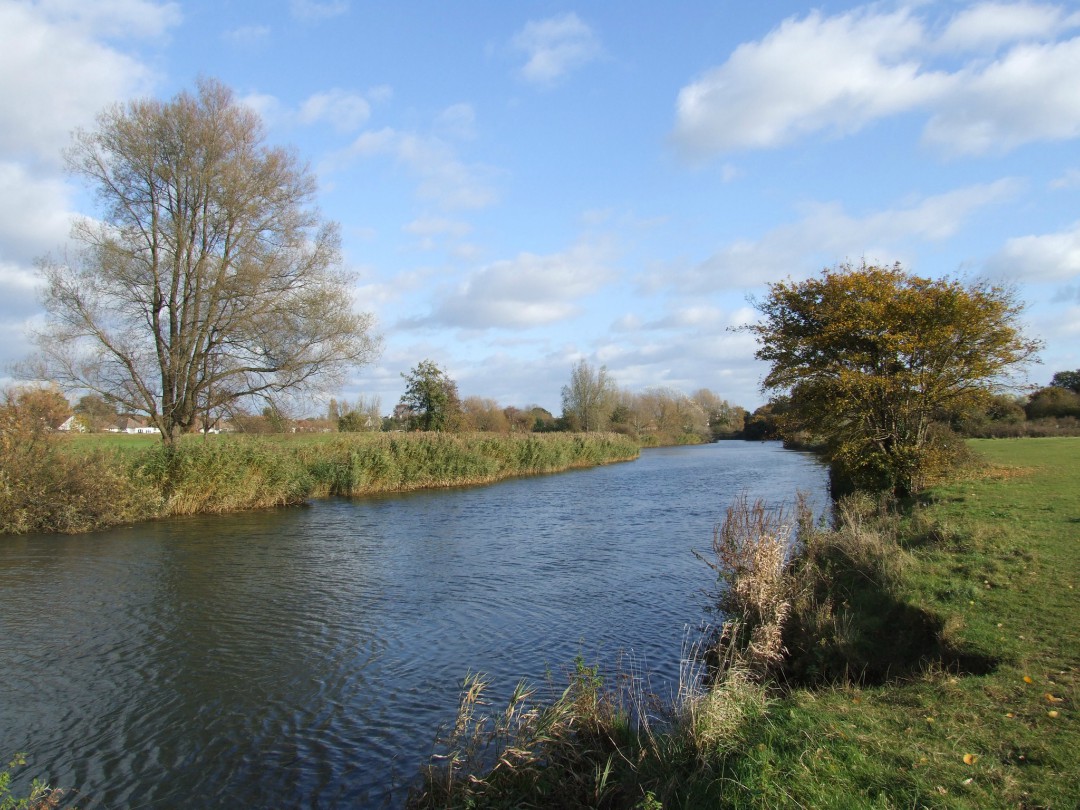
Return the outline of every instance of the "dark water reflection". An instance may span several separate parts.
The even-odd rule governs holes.
[[[713,525],[738,492],[789,502],[797,489],[810,493],[819,508],[825,503],[826,473],[812,458],[768,444],[737,443],[646,451],[638,462],[476,488],[367,499],[318,501],[303,509],[171,521],[76,537],[0,537],[0,757],[25,750],[35,773],[47,774],[54,784],[78,786],[82,808],[259,807],[367,807],[399,805],[440,724],[452,717],[461,680],[469,670],[489,673],[504,694],[521,678],[537,681],[564,670],[577,654],[609,664],[625,653],[652,673],[652,685],[662,693],[676,681],[684,628],[700,623],[711,573],[690,551],[709,547]]]

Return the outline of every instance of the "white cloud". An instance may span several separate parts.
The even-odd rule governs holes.
[[[348,132],[357,130],[367,122],[371,114],[371,105],[364,95],[338,88],[313,93],[294,108],[287,105],[274,95],[256,92],[245,95],[239,101],[257,112],[269,126],[283,127],[328,125],[338,132]]]
[[[967,70],[959,75],[960,80],[944,99],[940,110],[928,121],[923,140],[949,153],[965,154],[1004,153],[1022,144],[1035,141],[1071,139],[1080,136],[1080,37],[1069,41],[1055,44],[1018,45],[1000,59],[979,70]]]
[[[441,112],[436,120],[436,126],[439,131],[450,137],[463,140],[472,140],[476,135],[476,119],[475,110],[472,105],[465,103],[459,103],[450,106]]]
[[[46,164],[59,165],[61,149],[69,143],[70,131],[77,126],[92,126],[95,115],[110,103],[150,91],[154,80],[153,73],[140,61],[99,41],[103,36],[157,36],[179,20],[175,4],[161,5],[135,0],[99,3],[52,2],[38,5],[0,3],[0,154],[27,156]],[[130,27],[121,25],[129,17]]]
[[[778,147],[812,134],[847,135],[881,119],[914,112],[930,115],[923,141],[951,154],[974,154],[1007,150],[1024,143],[1080,136],[1080,38],[1056,41],[1080,22],[1078,14],[1068,17],[1058,7],[1028,3],[987,3],[967,8],[950,19],[937,39],[933,38],[933,3],[884,13],[877,4],[829,17],[815,11],[801,19],[791,17],[761,40],[740,45],[725,62],[684,87],[678,95],[674,139],[686,154],[698,158],[739,149]]]
[[[1073,168],[1065,171],[1061,176],[1056,178],[1049,183],[1051,189],[1067,189],[1080,187],[1080,169]]]
[[[756,240],[740,240],[730,243],[703,262],[689,266],[660,268],[645,279],[647,289],[656,289],[671,284],[683,292],[690,293],[753,287],[790,276],[799,277],[846,260],[866,259],[886,263],[902,260],[913,243],[942,241],[953,236],[978,209],[1004,201],[1014,196],[1021,186],[1016,180],[1004,179],[993,183],[973,186],[917,200],[860,217],[850,215],[839,203],[816,203],[803,205],[801,219],[775,227]]]
[[[391,155],[418,179],[417,194],[421,199],[432,201],[445,210],[480,209],[492,204],[499,198],[493,184],[493,169],[479,164],[467,164],[460,159],[452,146],[441,138],[387,128],[363,133],[347,148],[327,157],[320,166],[320,173],[327,174],[343,171],[357,159],[370,159],[380,155]]]
[[[289,0],[290,11],[293,17],[305,21],[319,21],[332,18],[347,13],[349,9],[349,2],[345,0],[328,0],[322,3],[315,0]]]
[[[815,11],[802,20],[788,19],[762,41],[740,45],[723,66],[714,69],[680,91],[677,102],[676,140],[692,154],[700,155],[747,147],[775,147],[813,131],[852,132],[879,118],[905,111],[942,92],[945,79],[941,74],[924,73],[908,52],[924,38],[923,25],[904,11],[884,15],[855,11],[829,19]]]
[[[64,0],[40,0],[36,4],[37,9],[43,16],[66,27],[79,30],[82,35],[89,37],[122,38],[152,38],[161,36],[182,20],[180,4],[176,2],[155,2],[151,0]]]
[[[495,262],[475,272],[444,298],[428,322],[479,330],[491,328],[526,328],[554,323],[574,316],[580,312],[580,300],[594,293],[615,276],[611,264],[614,251],[606,244],[580,243],[565,251],[547,255],[523,253],[513,259]]]
[[[527,55],[528,59],[522,70],[523,77],[530,82],[541,85],[553,84],[573,70],[602,56],[602,48],[592,29],[574,13],[568,13],[538,21],[531,21],[513,38],[512,45]]]
[[[330,90],[313,94],[301,104],[297,114],[297,119],[301,124],[310,125],[326,121],[340,133],[355,130],[367,122],[371,113],[371,107],[367,100],[360,95],[335,88]]]
[[[265,41],[270,36],[271,30],[269,26],[265,25],[254,24],[239,27],[228,31],[222,35],[223,39],[234,43],[238,45],[249,46]]]
[[[1002,44],[1035,37],[1043,37],[1055,34],[1066,24],[1066,16],[1060,7],[1027,2],[1010,3],[986,2],[961,10],[950,22],[936,44],[939,50],[952,51],[977,50],[997,47]]]
[[[68,209],[69,188],[58,178],[45,176],[39,177],[30,176],[23,165],[0,161],[0,258],[28,265],[37,257],[60,246],[67,239],[72,219]]]
[[[997,274],[1018,281],[1058,281],[1070,279],[1080,275],[1080,220],[1064,231],[1040,235],[1029,235],[1009,239],[1002,250],[988,262],[988,269]]]

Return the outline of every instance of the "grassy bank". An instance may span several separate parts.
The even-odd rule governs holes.
[[[170,453],[158,442],[133,442],[124,437],[72,437],[62,441],[42,436],[8,443],[0,476],[0,532],[58,531],[79,532],[116,524],[185,514],[216,513],[299,504],[312,497],[364,494],[489,483],[508,477],[545,473],[634,459],[639,453],[636,443],[614,434],[578,434],[516,435],[411,433],[407,434],[354,434],[298,439],[291,437],[189,437]]]
[[[1076,716],[1080,667],[1080,553],[1080,438],[972,442],[980,463],[919,503],[897,510],[867,501],[849,503],[840,530],[801,525],[799,554],[786,560],[775,552],[793,524],[746,507],[734,514],[734,529],[718,532],[716,565],[728,565],[716,598],[735,620],[711,639],[711,687],[689,677],[676,704],[658,707],[621,678],[602,682],[592,669],[578,665],[561,697],[536,704],[522,691],[510,706],[484,708],[475,682],[463,694],[461,714],[411,802],[420,807],[788,808],[1070,808],[1080,806],[1080,727]]]

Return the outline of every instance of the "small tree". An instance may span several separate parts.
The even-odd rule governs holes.
[[[197,424],[198,416],[214,414],[255,397],[269,402],[285,393],[336,383],[351,366],[368,361],[376,352],[371,316],[354,312],[350,277],[340,269],[338,226],[323,221],[314,203],[315,179],[290,150],[266,146],[260,118],[217,81],[200,81],[195,95],[183,92],[169,102],[146,99],[108,109],[99,116],[94,132],[78,131],[66,156],[69,169],[91,185],[102,205],[101,219],[77,222],[72,235],[82,248],[73,261],[42,260],[48,325],[38,337],[42,360],[39,375],[70,389],[87,389],[117,403],[123,411],[146,414],[168,445]]]
[[[763,384],[764,390],[790,395],[780,426],[785,435],[807,430],[827,440],[830,458],[860,486],[889,488],[901,495],[917,491],[945,458],[945,448],[932,429],[933,422],[983,403],[1004,373],[1035,356],[1041,343],[1025,337],[1019,325],[1020,306],[1011,290],[984,282],[965,286],[956,281],[926,279],[905,272],[898,264],[888,269],[863,263],[858,267],[845,265],[805,281],[771,283],[767,297],[756,304],[764,317],[760,323],[746,327],[760,342],[756,357],[772,364]]]
[[[47,431],[60,427],[72,414],[72,409],[67,399],[55,385],[44,386],[25,386],[17,388],[8,394],[9,404],[19,410],[25,419],[34,422]]]
[[[461,421],[461,406],[456,383],[431,360],[423,360],[407,374],[401,373],[407,384],[400,402],[410,413],[410,428],[415,430],[434,431],[453,431],[459,429]]]
[[[87,394],[80,398],[73,410],[79,422],[87,432],[98,432],[106,430],[115,423],[118,415],[114,404],[107,401],[101,396],[94,394]]]
[[[572,369],[570,383],[562,388],[563,416],[574,429],[587,432],[602,430],[607,427],[610,414],[617,403],[618,387],[604,365],[595,370],[584,360],[580,360]]]
[[[350,408],[345,408],[346,412],[340,415],[336,422],[337,429],[341,432],[377,432],[382,430],[381,399],[377,394],[369,397],[360,396],[354,406]]]

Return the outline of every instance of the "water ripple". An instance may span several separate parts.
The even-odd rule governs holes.
[[[400,804],[440,725],[451,721],[461,681],[469,670],[490,674],[494,698],[505,698],[519,679],[560,684],[577,653],[613,669],[621,659],[651,670],[651,687],[666,695],[677,676],[683,628],[699,623],[710,576],[690,550],[709,547],[713,523],[748,480],[765,482],[753,493],[789,501],[798,487],[824,498],[825,474],[811,459],[766,444],[732,444],[648,452],[638,462],[471,489],[313,503],[309,508],[214,518],[190,518],[74,537],[0,538],[0,755],[27,750],[33,770],[57,784],[77,786],[81,808],[266,807],[375,807]]]

